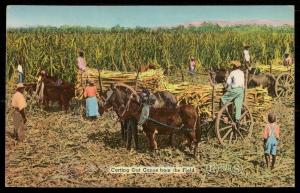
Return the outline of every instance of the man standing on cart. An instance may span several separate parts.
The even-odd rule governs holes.
[[[244,83],[245,85],[244,78],[244,72],[240,69],[241,65],[240,61],[233,61],[230,63],[234,65],[234,66],[228,77],[226,82],[227,86],[227,90],[223,96],[221,98],[222,105],[224,105],[229,102],[234,101],[235,109],[236,107],[235,121],[237,125],[238,128],[240,126],[239,121],[241,116],[241,112],[243,103],[244,95]]]
[[[289,53],[285,53],[284,55],[283,64],[286,68],[287,66],[288,71],[291,72],[292,59],[291,58],[289,55]]]
[[[247,43],[244,47],[243,54],[243,61],[245,66],[249,71],[251,68],[251,63],[250,58],[249,47],[250,47]]]

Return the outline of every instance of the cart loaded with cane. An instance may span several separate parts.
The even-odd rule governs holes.
[[[230,102],[221,107],[220,102],[220,96],[224,90],[220,84],[214,84],[212,79],[211,81],[211,85],[193,85],[182,83],[178,85],[169,83],[164,81],[163,72],[162,70],[154,70],[141,73],[135,72],[118,72],[93,69],[88,69],[88,75],[82,79],[78,77],[76,87],[77,92],[76,97],[81,98],[82,96],[81,91],[82,93],[83,84],[86,79],[95,79],[96,85],[99,90],[99,93],[103,93],[103,89],[108,89],[111,83],[117,83],[120,89],[124,89],[131,93],[130,89],[125,88],[128,86],[138,92],[142,88],[147,88],[151,91],[166,90],[172,93],[176,96],[178,103],[190,104],[196,107],[198,114],[200,123],[200,127],[198,130],[205,134],[205,129],[209,125],[212,127],[221,145],[233,144],[238,141],[251,137],[254,123],[255,120],[263,118],[260,114],[262,110],[267,110],[270,106],[271,97],[268,97],[267,90],[260,88],[245,89],[245,95],[239,125],[238,127],[234,119],[235,111],[234,103]]]

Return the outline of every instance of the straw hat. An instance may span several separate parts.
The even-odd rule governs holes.
[[[82,49],[78,49],[78,53],[84,53],[84,50]]]
[[[241,62],[237,60],[234,60],[229,63],[233,65],[236,67],[240,67],[241,66]]]
[[[192,56],[191,59],[192,60],[196,59]]]
[[[247,43],[243,43],[243,47],[245,48],[249,48],[251,46]]]
[[[17,85],[17,89],[21,88],[25,88],[24,84],[22,83],[18,83]]]

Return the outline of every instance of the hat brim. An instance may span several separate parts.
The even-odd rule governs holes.
[[[231,61],[230,64],[236,67],[240,67],[241,65],[242,64],[238,61]]]

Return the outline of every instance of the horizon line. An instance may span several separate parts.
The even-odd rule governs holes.
[[[120,24],[115,25],[110,27],[104,27],[92,25],[70,25],[66,24],[62,25],[36,25],[10,26],[6,26],[7,30],[9,28],[19,28],[50,27],[54,27],[58,28],[63,27],[86,27],[99,28],[110,29],[118,26],[124,28],[130,29],[139,28],[151,28],[149,29],[158,28],[169,28],[181,26],[190,26],[199,27],[203,24],[205,23],[218,25],[221,27],[231,27],[243,25],[254,25],[263,26],[263,25],[275,27],[286,26],[294,27],[295,20],[293,21],[278,19],[250,19],[246,20],[234,20],[236,21],[228,20],[204,20],[194,21],[176,24],[170,25],[168,24],[156,26],[139,26],[139,25],[132,27],[134,26],[123,26]],[[259,21],[270,22],[281,22],[283,23],[277,25],[264,23],[254,23]],[[228,23],[224,25],[220,25],[220,22]],[[248,22],[254,22],[252,23],[246,23]]]

